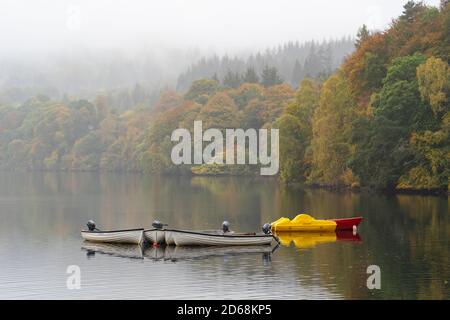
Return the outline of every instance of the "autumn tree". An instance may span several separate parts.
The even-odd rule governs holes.
[[[450,111],[448,106],[449,86],[449,68],[448,64],[440,59],[431,56],[426,62],[417,67],[417,76],[421,97],[424,103],[428,103],[433,111],[435,121],[439,123],[439,127],[435,129],[431,128],[426,128],[422,131],[413,132],[410,139],[410,144],[414,154],[414,165],[405,173],[399,178],[398,189],[449,190],[450,164]]]
[[[430,105],[433,111],[436,116],[441,116],[449,111],[449,102],[448,98],[450,90],[450,69],[447,63],[438,58],[430,57],[426,62],[417,68],[417,74],[419,89],[422,99],[426,100]]]
[[[275,123],[274,127],[280,129],[280,176],[283,181],[288,182],[296,181],[303,182],[309,174],[311,164],[307,155],[309,151],[312,135],[312,115],[318,103],[320,94],[320,86],[312,80],[304,79],[301,84],[295,95],[295,101],[288,105],[281,116]]]
[[[185,94],[184,98],[187,100],[191,100],[197,102],[201,104],[205,104],[209,98],[216,93],[219,87],[219,83],[217,81],[210,79],[201,79],[193,82],[187,93]]]
[[[361,178],[361,184],[376,188],[394,189],[400,176],[408,169],[414,159],[414,155],[409,142],[409,136],[414,129],[421,130],[429,124],[431,110],[427,110],[427,106],[421,103],[416,74],[416,68],[426,60],[422,55],[415,55],[395,59],[383,81],[383,87],[379,94],[373,97],[374,119],[365,123],[357,123],[353,140],[356,144],[356,150],[351,169]]]
[[[262,99],[253,99],[246,105],[243,111],[243,116],[241,122],[241,126],[246,129],[253,128],[263,128],[264,124],[268,122],[269,116],[269,109],[266,101]]]
[[[272,122],[280,116],[286,106],[291,103],[294,97],[295,93],[294,89],[288,84],[284,83],[275,85],[268,87],[264,89],[264,95],[265,105],[267,106],[266,119],[265,117],[266,122]]]
[[[251,100],[258,100],[263,99],[264,89],[261,85],[253,83],[243,83],[236,91],[230,92],[230,96],[232,96],[237,106],[241,109],[245,108]]]
[[[219,92],[214,95],[201,110],[198,115],[197,120],[203,120],[203,128],[220,128],[218,129],[234,128],[238,127],[239,123],[238,113],[238,109],[234,102],[227,94],[223,92]]]
[[[339,71],[325,82],[322,88],[318,105],[314,112],[312,120],[312,169],[308,179],[308,183],[329,186],[340,186],[345,185],[349,186],[356,181],[348,165],[348,159],[352,156],[354,148],[350,141],[352,130],[352,123],[355,117],[354,108],[354,100],[348,83],[342,72]]]

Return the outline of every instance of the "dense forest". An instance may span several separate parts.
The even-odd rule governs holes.
[[[355,51],[333,72],[333,64],[340,59],[336,54],[329,65],[329,59],[318,59],[318,51],[312,51],[310,42],[308,53],[297,58],[293,54],[285,71],[277,62],[265,60],[263,64],[220,59],[203,60],[179,77],[179,88],[188,87],[185,92],[164,91],[155,104],[139,103],[145,99],[136,87],[132,109],[122,110],[114,107],[106,95],[99,95],[93,101],[70,99],[55,100],[39,94],[18,105],[0,104],[0,169],[53,170],[97,170],[179,174],[253,174],[257,171],[247,166],[174,166],[170,160],[172,131],[177,128],[192,128],[194,120],[203,120],[203,128],[280,128],[280,179],[286,183],[297,182],[315,186],[339,188],[367,188],[381,190],[409,190],[449,192],[450,186],[450,114],[448,97],[450,89],[450,4],[443,0],[439,9],[410,1],[404,7],[403,13],[384,32],[371,32],[362,26],[354,43]],[[305,47],[291,44],[281,48],[279,52],[295,52]],[[308,66],[313,55],[320,66]],[[301,72],[293,78],[296,64]],[[317,48],[330,48],[329,43]],[[297,89],[296,80],[301,81]]]
[[[327,77],[341,64],[344,58],[354,50],[354,39],[350,37],[345,37],[339,40],[332,40],[320,42],[310,41],[304,43],[294,42],[290,42],[271,49],[251,55],[245,59],[237,57],[231,58],[226,55],[222,57],[214,56],[210,58],[202,58],[196,63],[189,67],[187,71],[183,73],[178,77],[177,90],[187,90],[192,82],[204,78],[213,78],[231,87],[237,87],[241,84],[247,82],[256,82],[259,74],[268,66],[276,67],[280,74],[280,79],[296,87],[303,78],[308,77],[318,78],[319,77]],[[256,77],[245,71],[250,69],[256,73]]]

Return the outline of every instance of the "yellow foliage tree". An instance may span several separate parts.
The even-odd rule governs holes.
[[[426,62],[417,68],[417,75],[419,86],[419,90],[422,98],[429,103],[435,115],[441,116],[442,115],[449,110],[448,92],[450,91],[450,69],[448,64],[444,61],[438,58],[430,57]]]
[[[307,180],[309,183],[327,186],[337,186],[350,185],[355,181],[349,181],[349,177],[353,177],[347,165],[348,160],[354,152],[354,146],[349,143],[352,130],[352,122],[356,115],[354,108],[354,99],[347,80],[340,70],[325,82],[322,89],[318,106],[315,110],[312,121],[313,136],[311,144],[313,153],[312,160],[312,171]]]

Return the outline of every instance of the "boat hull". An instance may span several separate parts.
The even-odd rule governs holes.
[[[173,235],[173,231],[178,231],[176,230],[165,230],[164,240],[166,245],[171,246],[176,246]],[[220,230],[196,230],[191,232],[198,233],[217,234],[222,234],[222,231]]]
[[[274,239],[272,235],[232,235],[234,234],[227,235],[213,234],[201,233],[185,231],[171,231],[171,236],[176,246],[241,246],[264,245],[270,245]]]
[[[166,230],[165,233],[165,241],[166,245],[170,246],[174,246],[175,244],[172,234],[172,231],[170,230]]]
[[[145,240],[146,240],[152,243],[162,244],[165,243],[165,230],[155,229],[151,229],[147,230],[144,230],[144,234]]]
[[[81,233],[83,239],[93,242],[110,243],[117,243],[136,244],[140,244],[143,239],[143,233],[144,229],[133,229],[129,230],[107,231],[90,231],[82,230]]]
[[[354,227],[358,227],[361,222],[363,218],[361,217],[355,217],[353,218],[331,219],[330,220],[330,221],[334,221],[336,224],[336,231],[342,231],[349,230],[353,230]]]

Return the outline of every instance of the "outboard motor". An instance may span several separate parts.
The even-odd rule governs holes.
[[[161,221],[157,220],[155,220],[154,222],[153,220],[152,226],[156,229],[163,229],[165,225],[166,227],[167,225],[168,224],[163,224]]]
[[[263,225],[262,230],[265,234],[271,234],[271,225],[268,223],[267,223]]]
[[[89,231],[94,231],[96,230],[96,226],[94,221],[93,220],[89,220],[87,223],[87,228],[88,226]]]
[[[231,232],[230,231],[230,223],[228,221],[224,221],[222,224],[222,229],[223,233]]]

